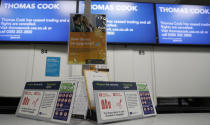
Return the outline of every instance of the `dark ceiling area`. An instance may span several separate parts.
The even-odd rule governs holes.
[[[185,4],[200,5],[210,5],[210,0],[101,0],[104,1],[127,1],[142,2],[157,3],[163,3],[178,4]],[[94,1],[102,1],[100,0],[91,0]],[[3,0],[0,0],[0,3],[1,5],[1,1]]]
[[[185,4],[189,4],[202,5],[210,5],[210,0],[180,0],[180,2],[178,3]]]
[[[128,1],[139,2],[154,3],[162,3],[177,4],[185,4],[200,5],[210,5],[210,0],[102,0],[105,1],[125,1],[125,2],[127,1],[130,2]],[[94,1],[101,1],[99,0],[91,0]]]
[[[138,1],[142,1],[147,2],[145,1],[156,3],[164,3],[179,4],[185,4],[200,5],[210,5],[210,0],[140,0]]]

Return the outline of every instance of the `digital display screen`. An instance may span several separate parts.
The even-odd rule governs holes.
[[[166,4],[156,4],[157,21],[158,29],[159,43],[162,44],[181,44],[200,45],[210,45],[210,8],[209,6],[191,5],[186,5]]]
[[[44,0],[2,0],[0,11],[0,41],[17,41],[32,42],[30,41],[39,42],[66,42],[68,41],[69,31],[69,27],[70,13],[76,13],[76,2],[74,1],[64,1]]]
[[[107,34],[107,43],[137,43],[155,44],[156,42],[155,22],[154,13],[154,9],[153,4],[149,3],[145,3],[125,2],[117,2],[97,1],[92,1],[91,4],[91,13],[96,14],[106,14],[107,20],[106,32]],[[84,1],[80,1],[80,7],[79,9],[80,13],[84,13]]]

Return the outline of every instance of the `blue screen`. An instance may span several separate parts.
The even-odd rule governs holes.
[[[152,43],[156,43],[155,23],[154,18],[154,9],[153,4],[147,3],[124,2],[114,2],[96,1],[92,1],[91,4],[91,13],[96,14],[106,14],[107,20],[107,42],[110,43],[147,43],[151,44]],[[84,13],[84,1],[80,1],[80,13]]]
[[[75,13],[76,11],[76,2],[74,1],[65,1],[43,0],[40,1],[36,0],[2,0],[0,11],[0,41],[38,41],[45,42],[43,41],[54,42],[66,42],[68,41],[69,31],[69,23],[70,13]]]
[[[190,5],[186,5],[166,4],[158,4],[156,5],[157,19],[158,28],[159,42],[161,44],[197,44],[201,45],[210,44],[210,7],[208,6]]]

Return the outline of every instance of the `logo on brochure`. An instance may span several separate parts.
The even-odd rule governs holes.
[[[22,103],[22,105],[28,105],[30,100],[28,97],[25,97]]]
[[[36,105],[39,100],[39,98],[38,98],[32,102],[33,106],[36,107]]]
[[[116,103],[116,106],[120,108],[121,110],[122,108],[122,99],[120,99],[120,101]]]
[[[102,110],[107,109],[111,109],[111,101],[107,101],[105,98],[105,100],[101,100]]]

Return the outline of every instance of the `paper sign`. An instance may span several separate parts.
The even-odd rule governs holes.
[[[59,77],[60,75],[60,57],[47,57],[46,62],[46,74],[45,72],[46,76]]]
[[[58,120],[67,121],[68,119],[70,107],[72,103],[71,100],[72,102],[73,93],[74,89],[74,85],[72,84],[66,83],[62,83],[64,84],[61,84],[60,90],[57,101],[56,106],[55,113],[54,111],[53,119]]]
[[[136,103],[138,100],[139,102],[138,92],[134,91],[130,91],[132,92],[125,92],[125,94],[127,105],[129,116],[137,116],[142,115],[142,111],[138,109],[141,109],[141,107],[140,103]]]
[[[41,91],[25,91],[24,94],[20,109],[19,110],[20,113],[27,115],[35,116],[39,113],[38,112],[40,105],[43,94],[43,92]]]
[[[141,101],[142,106],[144,115],[144,117],[151,116],[152,116],[156,115],[156,111],[154,105],[150,92],[146,84],[137,83],[137,88],[139,92],[139,94]]]
[[[106,16],[104,15],[92,15],[89,17],[79,14],[71,14],[71,16],[70,21],[71,19],[70,26],[69,45],[68,44],[69,49],[68,54],[68,63],[71,64],[105,64],[106,62]]]
[[[88,98],[86,88],[84,77],[78,77],[77,91],[76,92],[75,97],[74,106],[72,114],[72,117],[79,118],[87,119],[86,118],[88,110]]]
[[[140,118],[143,116],[142,109],[140,103],[139,95],[137,91],[136,83],[134,82],[114,82],[98,81],[94,81],[93,84],[94,93],[95,97],[96,108],[97,116],[98,123],[104,123],[118,121],[131,119]]]
[[[40,105],[39,116],[42,117],[47,118],[51,118],[55,103],[57,96],[57,92],[51,91],[47,91],[45,92],[44,93],[44,94],[41,106]]]
[[[96,95],[98,95],[99,103],[100,106],[102,110],[101,111],[101,119],[104,120],[110,120],[120,118],[124,118],[128,117],[128,112],[126,104],[125,96],[123,92],[100,92]]]

